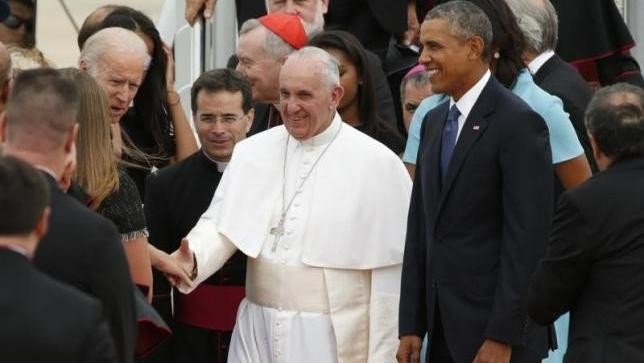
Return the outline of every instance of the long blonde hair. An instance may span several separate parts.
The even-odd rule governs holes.
[[[90,75],[75,68],[66,68],[61,70],[63,76],[73,81],[78,88],[81,97],[78,115],[79,130],[76,142],[77,148],[77,167],[75,172],[74,179],[91,196],[90,207],[94,209],[98,208],[105,198],[119,188],[119,177],[116,158],[112,145],[111,136],[108,98],[101,87]]]

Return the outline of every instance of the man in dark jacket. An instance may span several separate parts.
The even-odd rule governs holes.
[[[100,302],[39,272],[30,262],[39,240],[46,233],[50,214],[49,201],[49,188],[43,176],[28,164],[13,157],[0,157],[0,286],[0,306],[3,315],[0,333],[0,347],[3,363],[67,362],[112,363],[116,361],[112,339],[107,325],[103,320]]]
[[[570,309],[570,324],[568,348],[564,362],[644,362],[644,337],[641,332],[644,321],[644,217],[644,194],[641,189],[644,184],[644,90],[624,83],[600,89],[590,102],[586,115],[586,124],[600,173],[575,189],[564,193],[560,199],[546,256],[539,264],[531,283],[528,295],[528,310],[533,319],[542,324],[548,324]]]
[[[51,214],[48,231],[41,241],[34,257],[34,265],[49,276],[71,285],[95,297],[102,302],[104,315],[109,324],[116,349],[118,362],[129,362],[133,360],[136,338],[133,287],[125,254],[115,227],[111,222],[92,212],[62,191],[59,184],[69,175],[69,161],[75,154],[75,139],[78,127],[76,116],[79,105],[78,91],[72,82],[64,79],[57,71],[50,69],[39,69],[21,72],[16,79],[5,115],[0,123],[1,139],[4,143],[4,153],[21,159],[41,170],[50,187],[51,203]]]

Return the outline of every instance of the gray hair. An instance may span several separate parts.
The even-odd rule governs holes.
[[[287,56],[296,50],[290,45],[277,35],[265,27],[256,19],[249,19],[243,23],[239,33],[239,37],[261,27],[265,32],[264,49],[270,56],[276,59],[280,59]]]
[[[546,51],[555,49],[558,41],[558,17],[555,8],[549,0],[506,0],[506,2],[514,14],[525,39],[526,43],[526,50],[538,55]]]
[[[644,89],[625,83],[618,83],[613,85],[599,89],[588,104],[585,116],[585,123],[588,131],[592,136],[601,152],[614,160],[632,157],[644,157]]]
[[[491,46],[493,35],[492,26],[490,20],[482,9],[468,1],[457,0],[441,4],[431,9],[425,17],[425,21],[437,19],[442,19],[447,21],[451,32],[456,36],[462,39],[468,39],[477,36],[483,40],[484,48],[482,55],[482,59],[489,59]]]
[[[339,69],[340,65],[336,59],[323,49],[311,46],[306,46],[292,53],[288,58],[289,61],[296,60],[316,60],[322,63],[322,67],[318,69],[323,79],[329,88],[332,88],[340,85]]]
[[[418,88],[422,88],[427,86],[430,82],[429,77],[429,73],[426,71],[421,71],[409,77],[405,78],[401,81],[400,87],[401,101],[405,99],[405,89],[408,83],[413,85],[413,87]]]
[[[100,59],[108,52],[114,54],[131,54],[138,55],[142,58],[144,69],[148,68],[151,58],[148,52],[145,42],[135,33],[127,29],[116,27],[109,27],[99,31],[87,39],[80,55],[79,62],[83,62],[87,64],[90,74],[95,75],[98,71],[98,65],[102,64]]]

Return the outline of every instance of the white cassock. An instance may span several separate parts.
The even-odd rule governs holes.
[[[320,134],[301,142],[291,137],[281,125],[237,143],[231,160],[208,209],[188,235],[189,245],[195,254],[199,273],[194,286],[213,275],[238,248],[248,256],[246,295],[240,306],[230,348],[228,361],[253,363],[276,362],[366,362],[383,363],[394,362],[398,341],[398,309],[401,269],[411,184],[408,174],[399,158],[383,145],[344,123],[337,112],[331,125]],[[284,219],[284,235],[277,240],[270,230],[278,225],[284,207],[292,200]],[[293,198],[298,187],[300,192]]]

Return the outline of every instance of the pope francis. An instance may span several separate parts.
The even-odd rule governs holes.
[[[188,271],[193,271],[194,280],[191,285],[179,284],[179,290],[186,293],[219,269],[238,248],[248,256],[246,295],[239,308],[228,357],[228,362],[394,362],[398,342],[397,323],[401,268],[411,181],[400,159],[383,145],[343,122],[336,110],[344,91],[340,85],[337,61],[321,49],[306,47],[291,54],[282,67],[279,80],[280,108],[284,124],[251,137],[238,144],[209,207],[172,256]]]

